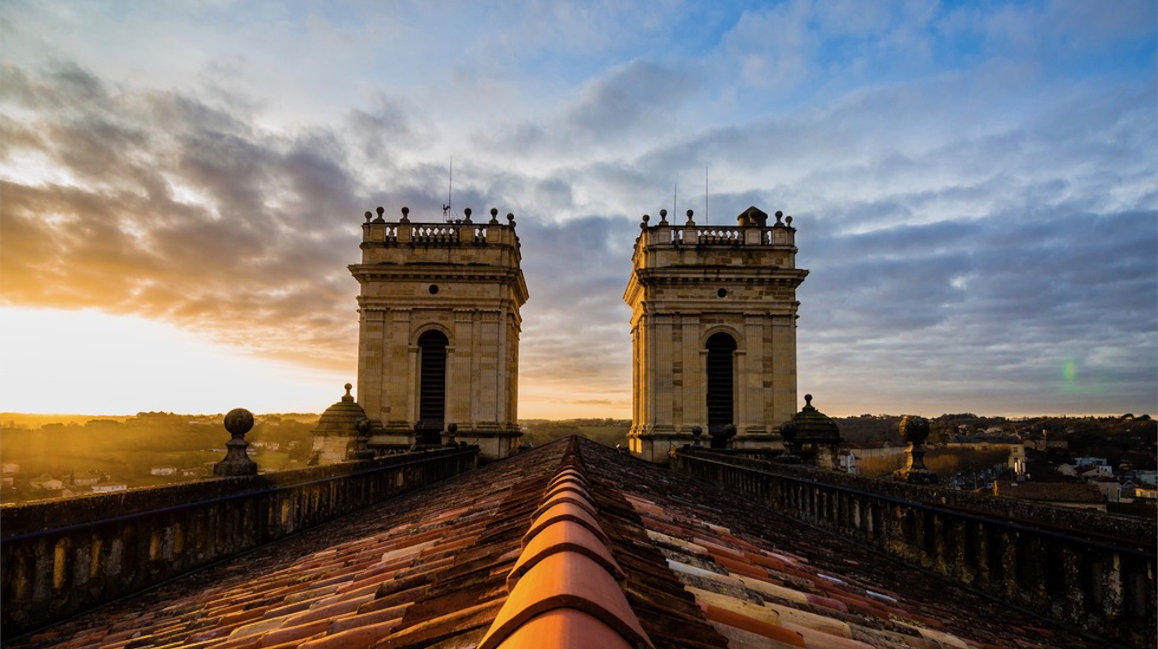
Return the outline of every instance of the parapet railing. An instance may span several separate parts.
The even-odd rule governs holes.
[[[692,210],[687,210],[687,223],[679,224],[668,221],[666,210],[660,210],[661,220],[651,225],[649,215],[644,215],[640,225],[646,246],[660,246],[733,247],[744,246],[795,247],[795,229],[791,226],[792,217],[785,217],[786,222],[782,222],[782,214],[778,211],[775,216],[776,222],[770,225],[763,221],[749,221],[742,217],[739,225],[715,225],[695,223]]]
[[[8,639],[112,600],[419,487],[462,473],[477,465],[479,447],[469,446],[395,455],[377,459],[253,476],[212,479],[195,483],[0,507],[0,565],[3,571],[1,624]]]
[[[1156,552],[1152,522],[1124,521],[1108,515],[1036,505],[1009,510],[1014,516],[998,516],[993,508],[963,506],[973,495],[954,500],[935,489],[940,504],[920,497],[918,492],[935,493],[926,487],[834,474],[844,485],[823,481],[817,471],[796,473],[767,463],[718,456],[701,450],[685,449],[675,452],[671,466],[677,471],[722,485],[789,516],[873,546],[904,561],[935,572],[1018,607],[1023,608],[1084,633],[1138,647],[1153,647],[1158,639],[1156,604]],[[1102,532],[1091,530],[1091,516],[1102,516],[1107,522]]]
[[[490,220],[472,221],[470,208],[464,210],[465,218],[444,222],[412,222],[409,218],[409,209],[403,206],[401,220],[392,222],[384,219],[384,209],[379,206],[377,219],[369,212],[364,213],[366,220],[363,226],[363,242],[368,244],[389,245],[407,244],[413,246],[457,246],[467,244],[484,246],[489,243],[510,244],[517,240],[512,232],[515,226],[514,214],[506,214],[507,223],[500,223],[497,209],[490,209]]]

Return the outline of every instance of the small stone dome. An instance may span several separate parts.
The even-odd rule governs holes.
[[[356,424],[360,419],[367,418],[364,409],[356,403],[351,393],[352,385],[348,383],[345,386],[346,393],[340,401],[327,408],[322,414],[316,427],[313,432],[317,435],[347,435],[354,438],[357,434]]]
[[[842,442],[838,427],[832,419],[819,411],[811,405],[812,395],[806,393],[805,398],[806,404],[802,410],[796,414],[792,421],[796,426],[796,436],[795,440],[797,444],[827,444],[836,445]]]

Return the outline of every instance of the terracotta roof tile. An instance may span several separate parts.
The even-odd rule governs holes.
[[[806,647],[803,636],[798,632],[784,628],[778,623],[770,623],[755,617],[740,613],[730,608],[725,608],[711,604],[701,604],[709,620],[723,624],[774,640],[785,645],[797,647]]]

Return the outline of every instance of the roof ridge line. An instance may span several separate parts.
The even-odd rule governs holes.
[[[478,649],[513,649],[549,646],[559,648],[597,646],[613,649],[655,649],[619,584],[625,576],[606,544],[606,535],[593,516],[596,510],[588,494],[577,438],[572,436],[555,474],[548,483],[541,503],[533,515],[531,525],[522,541],[522,550],[507,578],[508,596],[492,624],[478,645]]]

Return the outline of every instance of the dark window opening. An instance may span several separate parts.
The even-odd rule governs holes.
[[[720,298],[724,298],[728,293],[727,289],[721,288],[717,290],[717,296]]]
[[[733,373],[734,353],[737,348],[735,340],[727,333],[718,333],[711,336],[706,343],[707,351],[707,402],[708,430],[715,444],[715,438],[720,437],[727,425],[734,423],[734,402]]]
[[[440,331],[432,330],[424,333],[417,339],[420,350],[419,408],[419,420],[416,425],[416,435],[420,444],[440,444],[440,434],[443,429],[445,416],[447,337]]]
[[[429,293],[433,295],[438,293],[439,289],[438,285],[437,285],[431,284],[428,289]]]

